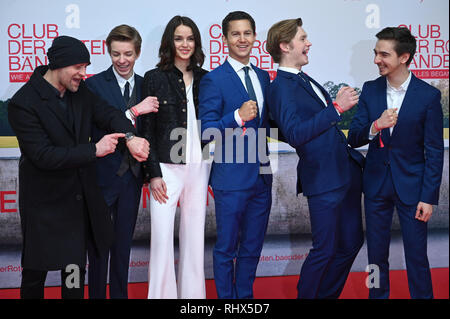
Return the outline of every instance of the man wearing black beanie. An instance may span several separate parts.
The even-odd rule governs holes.
[[[61,270],[62,298],[83,298],[87,245],[89,240],[100,256],[108,250],[112,240],[111,219],[107,212],[103,197],[95,179],[95,163],[97,158],[114,152],[119,138],[124,138],[131,155],[139,161],[145,161],[149,152],[149,144],[145,139],[133,136],[136,132],[134,127],[122,112],[112,107],[89,91],[84,84],[86,68],[90,63],[90,55],[85,45],[77,39],[65,35],[55,38],[47,53],[49,65],[37,67],[30,79],[13,97],[8,106],[9,121],[18,139],[21,155],[19,166],[19,205],[23,240],[21,298],[43,298],[47,271]],[[90,141],[93,124],[110,132],[95,144]]]

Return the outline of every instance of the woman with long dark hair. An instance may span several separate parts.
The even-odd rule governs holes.
[[[197,123],[198,111],[198,93],[200,80],[207,71],[201,68],[204,58],[199,29],[189,17],[175,16],[169,22],[163,34],[159,51],[160,60],[156,68],[145,73],[143,89],[144,96],[157,96],[160,105],[159,112],[143,116],[143,131],[151,146],[151,154],[147,161],[145,169],[146,180],[150,182],[151,196],[150,200],[151,220],[151,247],[149,269],[149,287],[148,298],[205,298],[204,257],[204,232],[209,166],[203,159],[199,131]],[[175,215],[178,201],[180,205],[179,249],[178,279],[175,275],[174,256],[174,227]]]

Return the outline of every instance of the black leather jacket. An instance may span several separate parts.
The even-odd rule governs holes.
[[[149,71],[145,73],[142,93],[144,98],[148,96],[157,96],[159,103],[159,109],[157,113],[151,113],[141,116],[142,132],[144,136],[150,143],[150,154],[143,166],[144,170],[144,179],[147,183],[152,177],[162,177],[162,175],[159,163],[174,163],[171,158],[170,154],[172,147],[183,139],[186,141],[186,130],[184,130],[184,134],[179,136],[177,140],[170,140],[171,131],[177,128],[182,128],[187,129],[187,105],[186,90],[182,72],[175,67],[168,70],[164,70],[157,68]],[[200,80],[207,71],[197,66],[193,71],[193,95],[196,115],[198,120],[198,97]],[[177,145],[178,152],[177,154],[182,160],[176,164],[184,164],[186,161],[186,155],[181,152],[182,148]]]

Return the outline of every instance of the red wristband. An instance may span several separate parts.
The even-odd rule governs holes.
[[[383,148],[384,147],[384,143],[383,143],[381,135],[382,135],[382,131],[383,130],[379,129],[377,122],[377,119],[374,123],[374,126],[377,131],[379,131],[379,142],[380,148]]]
[[[140,115],[136,108],[137,107],[132,107],[131,110],[135,116],[136,117],[138,117]]]
[[[378,120],[374,121],[374,126],[376,130],[381,132],[381,131],[378,126],[377,121]]]
[[[344,110],[339,106],[337,102],[333,102],[333,104],[339,113],[342,113],[340,114],[344,113]]]

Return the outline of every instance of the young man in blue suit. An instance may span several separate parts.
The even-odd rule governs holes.
[[[267,226],[271,205],[271,194],[272,176],[267,156],[266,130],[268,126],[268,114],[265,102],[265,94],[270,81],[268,73],[250,64],[250,56],[256,37],[254,20],[249,14],[239,11],[228,13],[222,23],[223,42],[228,45],[229,56],[223,64],[202,78],[199,93],[199,115],[201,122],[203,141],[208,142],[215,136],[215,153],[210,176],[210,183],[214,191],[217,234],[217,241],[213,252],[214,276],[218,298],[253,298],[253,284]],[[259,138],[262,142],[257,144]]]
[[[110,211],[114,225],[114,241],[110,251],[110,260],[108,264],[108,255],[98,256],[93,249],[89,249],[89,266],[88,270],[89,292],[89,298],[105,298],[108,267],[109,266],[110,298],[127,298],[128,273],[131,244],[139,207],[142,184],[143,179],[140,164],[129,156],[129,152],[119,144],[115,152],[98,160],[96,165],[97,173],[97,180]],[[90,90],[102,98],[109,104],[124,112],[139,132],[138,115],[158,111],[158,102],[155,97],[148,97],[141,102],[141,89],[143,78],[134,73],[134,64],[140,53],[141,43],[141,37],[136,29],[127,25],[120,25],[111,30],[106,40],[107,47],[113,65],[106,70],[87,79],[86,84]],[[94,127],[93,137],[94,141],[100,140],[107,132]],[[133,138],[131,134],[128,139]]]
[[[349,142],[354,148],[370,143],[363,175],[363,187],[365,199],[366,232],[369,264],[377,266],[380,274],[379,281],[374,283],[369,292],[369,298],[389,298],[389,266],[388,262],[392,216],[395,207],[399,216],[404,246],[409,287],[411,298],[433,298],[431,277],[427,255],[427,222],[431,216],[433,206],[438,204],[439,193],[443,166],[443,116],[440,91],[414,76],[408,69],[416,50],[416,40],[407,28],[397,28],[387,27],[377,34],[374,63],[378,66],[381,77],[364,84],[357,113],[353,119],[349,133]]]
[[[308,199],[312,236],[312,247],[302,267],[298,284],[298,298],[338,298],[342,290],[354,260],[363,243],[361,208],[361,180],[363,157],[360,153],[348,147],[346,137],[336,125],[340,121],[342,113],[352,108],[359,101],[355,90],[346,86],[339,91],[334,103],[324,88],[301,70],[309,61],[308,55],[311,44],[302,26],[302,19],[281,20],[270,28],[267,39],[267,48],[272,57],[279,65],[276,79],[270,85],[267,97],[269,110],[288,143],[295,148],[299,158],[297,169],[297,193],[303,192]]]

